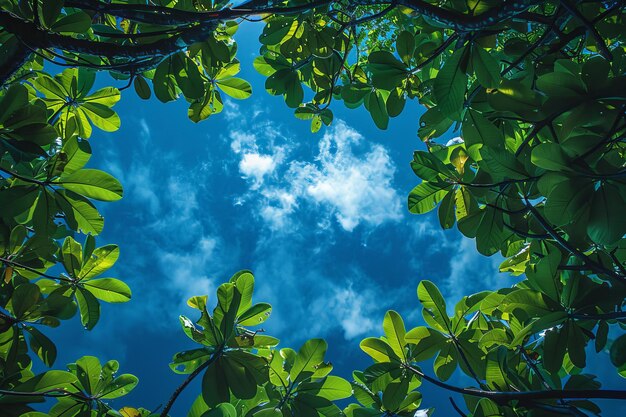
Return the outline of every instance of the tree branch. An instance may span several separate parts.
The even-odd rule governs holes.
[[[569,398],[586,399],[592,398],[601,399],[626,399],[626,391],[620,390],[558,390],[536,391],[489,391],[470,388],[463,388],[451,385],[429,376],[413,366],[406,364],[402,364],[406,369],[423,379],[446,390],[462,394],[476,397],[487,398],[499,403],[504,403],[510,401],[544,400]]]
[[[4,257],[0,257],[0,263],[6,264],[16,268],[24,269],[31,272],[38,274],[42,277],[47,278],[64,282],[72,282],[72,280],[64,277],[50,275],[40,271],[35,268],[19,263]]]
[[[211,356],[211,358],[204,363],[191,373],[179,387],[174,391],[169,399],[159,417],[167,417],[168,413],[174,404],[178,397],[182,392],[193,380],[197,376],[205,369],[219,358],[222,355],[223,349],[222,347]]]
[[[587,264],[593,272],[607,275],[622,281],[626,278],[618,274],[599,264],[591,259],[578,249],[572,246],[568,241],[558,234],[558,232],[548,223],[527,198],[525,199],[526,206],[533,217],[552,238],[562,247],[576,257]]]

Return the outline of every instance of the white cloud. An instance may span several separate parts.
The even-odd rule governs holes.
[[[345,339],[349,340],[373,331],[379,325],[372,320],[373,307],[376,298],[373,291],[355,291],[351,284],[346,288],[335,288],[333,296],[328,304],[326,308],[330,311],[334,311],[335,316],[335,320],[339,322],[344,332]]]
[[[401,198],[392,186],[392,182],[395,168],[385,148],[377,144],[371,145],[370,150],[361,156],[355,154],[353,148],[364,139],[359,133],[340,121],[336,126],[325,134],[320,144],[318,157],[319,163],[318,168],[311,164],[303,168],[304,176],[309,184],[306,188],[307,196],[317,203],[327,204],[334,212],[338,221],[345,231],[351,231],[362,222],[375,226],[390,220],[397,220],[401,219]]]
[[[253,186],[256,189],[262,185],[264,176],[268,175],[274,172],[277,162],[273,156],[269,155],[264,155],[257,153],[245,153],[242,158],[239,164],[239,169],[245,178],[253,178],[255,182]]]
[[[306,241],[295,243],[291,241],[288,246],[273,241],[266,247],[261,247],[257,254],[258,263],[253,267],[257,281],[256,299],[271,303],[273,308],[271,321],[266,324],[270,334],[281,334],[287,345],[294,345],[312,337],[324,337],[339,331],[347,341],[354,341],[360,336],[379,333],[380,324],[387,304],[396,301],[400,293],[392,289],[383,289],[366,274],[356,266],[335,270],[331,273],[323,273],[316,264],[304,269],[300,267],[310,259],[306,249]],[[380,303],[383,293],[385,302]]]
[[[230,133],[231,149],[240,156],[239,169],[244,178],[250,179],[252,194],[247,198],[262,206],[258,213],[272,230],[279,230],[292,224],[290,216],[298,208],[319,208],[315,214],[322,219],[316,223],[327,224],[322,217],[329,216],[334,217],[343,230],[350,232],[362,223],[376,227],[387,221],[399,221],[402,217],[402,199],[392,185],[395,167],[386,149],[380,144],[365,143],[363,136],[342,121],[338,121],[321,138],[318,151],[313,163],[293,160],[287,164],[283,163],[292,148],[287,144],[278,145],[277,142],[287,140],[273,130],[268,139],[266,129],[259,134],[237,131]],[[269,181],[267,177],[278,172],[277,179]],[[267,142],[265,151],[260,150],[260,142]],[[243,203],[240,197],[236,203]]]
[[[224,101],[224,106],[223,113],[225,118],[229,121],[233,121],[237,119],[239,117],[241,117],[240,109],[239,105],[238,105],[231,100],[228,99]]]

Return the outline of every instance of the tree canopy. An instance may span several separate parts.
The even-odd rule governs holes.
[[[432,384],[462,397],[452,404],[461,416],[514,416],[599,415],[602,411],[593,399],[626,400],[626,391],[602,389],[600,380],[584,371],[592,352],[626,378],[626,240],[626,143],[626,16],[623,1],[440,0],[249,1],[235,7],[226,1],[3,0],[0,14],[0,272],[0,408],[7,417],[166,416],[180,393],[197,376],[203,386],[187,417],[358,417],[425,416],[419,385]],[[505,259],[499,270],[520,277],[515,286],[464,296],[452,309],[432,281],[421,281],[416,289],[425,325],[407,330],[400,314],[390,310],[382,320],[383,336],[366,338],[359,344],[374,364],[345,378],[332,375],[323,339],[310,339],[297,350],[278,347],[278,339],[254,330],[272,313],[270,304],[252,302],[254,276],[242,270],[217,288],[216,305],[209,308],[206,294],[191,298],[187,303],[198,311],[198,321],[180,316],[181,328],[196,346],[173,356],[171,370],[188,376],[159,412],[118,401],[138,384],[136,376],[118,373],[119,363],[85,355],[63,369],[34,374],[33,360],[53,368],[58,348],[45,334],[47,328],[78,315],[86,331],[98,324],[101,302],[120,303],[131,300],[131,290],[123,280],[103,276],[119,259],[117,245],[96,246],[105,222],[92,201],[114,201],[123,197],[122,184],[109,173],[85,167],[92,153],[89,140],[94,127],[111,133],[120,127],[120,118],[113,108],[125,90],[147,100],[153,93],[159,101],[187,100],[189,119],[198,123],[223,110],[224,96],[244,100],[252,95],[250,83],[236,76],[240,69],[234,35],[244,20],[263,26],[254,68],[265,77],[267,93],[281,96],[297,118],[309,121],[314,133],[333,122],[333,106],[364,107],[381,130],[403,111],[406,100],[417,100],[428,109],[415,124],[429,151],[415,151],[411,164],[418,185],[408,193],[408,210],[419,215],[436,209],[442,229],[458,228],[485,257],[500,253]],[[97,73],[109,72],[117,86],[94,89]],[[471,386],[459,387],[446,382],[458,371],[472,379]],[[450,131],[460,132],[458,141],[437,140]]]

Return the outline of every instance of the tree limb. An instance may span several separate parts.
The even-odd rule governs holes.
[[[445,383],[424,373],[420,370],[408,364],[402,365],[409,371],[423,379],[446,390],[462,394],[476,397],[487,398],[499,403],[505,403],[509,401],[526,401],[558,399],[570,398],[585,399],[593,398],[598,399],[626,399],[626,391],[622,390],[557,390],[535,391],[489,391],[471,388],[463,388]]]

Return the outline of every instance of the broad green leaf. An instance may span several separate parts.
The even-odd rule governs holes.
[[[373,120],[378,128],[383,130],[387,129],[388,124],[389,120],[389,116],[387,112],[385,101],[381,92],[377,90],[368,95],[367,107]]]
[[[383,329],[389,345],[390,345],[397,356],[403,358],[405,357],[404,348],[406,345],[405,337],[406,333],[404,323],[401,317],[397,312],[390,310],[385,315],[383,322]]]
[[[501,79],[500,74],[500,66],[497,60],[491,54],[481,47],[475,45],[472,49],[472,65],[479,83],[486,88],[497,88]]]
[[[175,373],[182,374],[190,374],[209,360],[216,349],[209,347],[202,347],[204,348],[195,349],[188,351],[179,352],[174,355],[172,361],[169,366]]]
[[[446,183],[432,183],[425,181],[423,181],[410,192],[408,199],[408,205],[410,213],[422,214],[426,213],[434,209],[437,205],[450,191],[452,184]]]
[[[392,412],[398,410],[401,404],[405,398],[407,394],[409,384],[409,380],[407,378],[403,378],[398,382],[393,382],[389,383],[383,392],[382,402],[385,409]]]
[[[87,280],[97,276],[111,268],[116,262],[120,253],[118,245],[106,245],[95,249],[90,257],[84,260],[84,264],[77,275],[82,281]]]
[[[250,84],[246,81],[240,78],[233,77],[220,80],[216,82],[217,86],[225,93],[229,96],[236,99],[245,99],[251,96],[252,92],[252,88]]]
[[[604,183],[593,193],[593,197],[591,203],[590,215],[587,226],[587,232],[590,238],[596,243],[606,245],[612,245],[617,243],[623,238],[626,233],[626,217],[623,209],[626,203],[618,186],[608,183]]]
[[[60,206],[66,217],[65,219],[69,227],[77,231],[81,231],[84,233],[89,233],[96,235],[102,231],[104,224],[104,220],[92,203],[80,195],[70,191],[58,190],[54,193],[57,204]]]
[[[204,82],[196,62],[185,54],[180,52],[171,56],[171,63],[170,70],[174,76],[177,84],[185,97],[189,99],[198,99],[204,96],[205,91]]]
[[[116,112],[115,112],[107,106],[96,102],[85,102],[77,109],[83,112],[95,126],[106,132],[112,132],[118,130],[121,125],[120,119]]]
[[[210,407],[214,407],[221,403],[228,402],[230,398],[229,387],[225,382],[226,380],[223,370],[218,361],[216,363],[209,365],[203,376],[202,383],[202,396],[206,404]]]
[[[62,33],[85,33],[91,27],[92,19],[87,13],[80,11],[75,12],[59,18],[55,23],[51,25],[50,29],[55,32]]]
[[[532,149],[531,156],[531,161],[538,167],[553,171],[563,171],[567,172],[572,170],[571,163],[563,151],[561,146],[559,144],[548,142],[550,143],[543,143],[536,146]]]
[[[323,362],[327,347],[326,341],[322,339],[310,339],[304,343],[298,352],[293,365],[290,371],[290,380],[293,382],[298,382],[314,372],[317,365]]]
[[[86,330],[91,330],[98,322],[100,315],[100,304],[94,295],[89,291],[79,287],[75,292],[75,296],[79,307],[81,322]]]
[[[101,105],[107,107],[111,107],[115,105],[121,98],[121,93],[117,88],[109,87],[105,87],[84,98],[84,103],[89,103]]]
[[[441,326],[441,330],[446,331],[450,329],[450,321],[446,311],[446,302],[436,286],[431,281],[424,280],[419,283],[417,291],[417,296],[424,309],[423,314],[426,318],[427,314],[437,323]]]
[[[61,252],[62,254],[62,261],[65,268],[68,274],[72,277],[77,277],[80,270],[82,266],[83,261],[82,256],[82,246],[71,237],[67,237],[64,241]]]
[[[386,342],[381,339],[372,337],[364,338],[360,343],[360,348],[367,354],[372,357],[375,361],[380,362],[386,362],[399,361],[400,359],[395,353],[390,345]]]
[[[449,191],[442,200],[439,206],[438,211],[438,215],[440,226],[444,229],[451,229],[455,222],[455,193]]]
[[[335,376],[328,376],[323,381],[317,382],[303,382],[298,387],[298,393],[304,393],[315,396],[320,396],[332,401],[343,399],[352,395],[352,388],[349,382],[342,378]]]
[[[81,385],[88,394],[96,394],[96,388],[100,379],[102,368],[101,364],[98,358],[93,356],[83,356],[76,361],[76,372]]]
[[[129,374],[123,374],[114,379],[113,382],[103,389],[101,393],[103,399],[111,399],[118,398],[122,396],[126,395],[135,388],[139,381],[137,377],[133,375]]]
[[[57,388],[69,390],[73,390],[72,385],[77,381],[77,377],[73,374],[65,371],[55,370],[51,370],[37,375],[16,386],[14,391],[23,392],[43,392]]]
[[[214,408],[207,411],[202,414],[201,417],[237,417],[237,412],[235,408],[232,404],[228,403],[223,403],[218,405]]]
[[[433,88],[433,94],[441,112],[449,118],[456,119],[460,113],[464,102],[467,85],[467,76],[462,66],[462,62],[466,54],[466,48],[462,48],[455,51],[449,58],[445,60],[444,64],[434,81]]]
[[[31,283],[27,282],[17,286],[13,291],[11,298],[11,305],[14,316],[18,319],[24,319],[31,310],[35,307],[41,296],[40,290],[38,286]]]
[[[55,345],[48,337],[32,326],[24,326],[24,330],[28,333],[31,348],[43,362],[46,366],[50,367],[53,366],[57,356],[57,350]]]
[[[151,92],[150,88],[148,84],[144,78],[140,76],[136,76],[133,82],[135,91],[139,97],[145,100],[149,99],[151,96]]]
[[[567,327],[556,327],[545,332],[543,347],[543,353],[542,357],[543,361],[543,365],[548,372],[558,372],[563,365],[563,360],[567,346],[568,334]]]
[[[448,178],[455,177],[454,172],[447,167],[441,160],[431,153],[422,151],[415,151],[413,155],[413,161],[411,161],[411,167],[416,175],[425,181],[435,181],[442,177]]]
[[[272,309],[271,305],[266,303],[258,303],[248,309],[241,314],[238,318],[238,324],[244,326],[253,326],[258,325],[266,321],[269,316],[270,316]]]
[[[610,354],[610,359],[613,365],[618,368],[623,368],[626,363],[626,335],[622,335],[611,343]]]
[[[84,288],[94,295],[97,299],[111,303],[120,303],[129,301],[131,297],[131,290],[124,282],[114,278],[102,278],[100,279],[93,279],[83,282]]]
[[[506,311],[512,311],[518,308],[533,317],[539,317],[552,312],[545,302],[543,296],[540,292],[524,289],[517,289],[506,296],[502,302],[502,308]]]
[[[115,201],[121,199],[123,194],[123,190],[119,181],[109,174],[95,169],[82,169],[67,175],[63,175],[57,182],[67,189],[87,197],[103,201]]]

